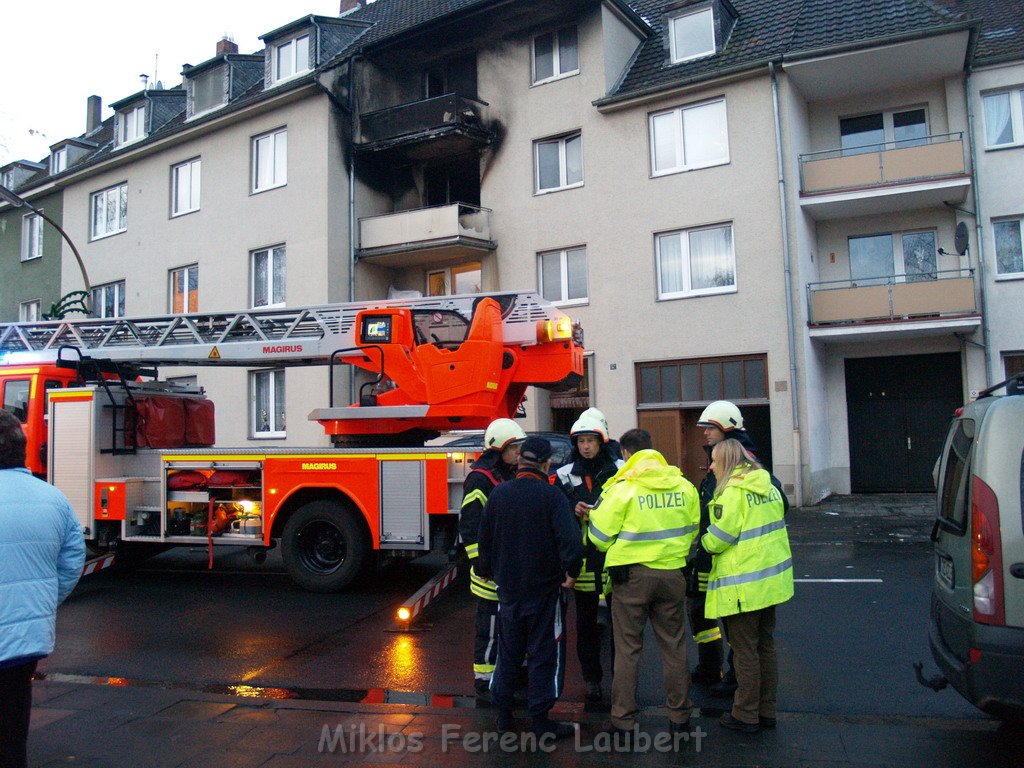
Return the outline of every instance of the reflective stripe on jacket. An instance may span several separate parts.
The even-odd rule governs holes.
[[[556,471],[554,482],[566,495],[575,514],[575,507],[578,502],[592,504],[599,498],[603,484],[613,477],[624,463],[621,459],[617,459],[603,446],[601,455],[606,458],[593,477],[581,473],[577,468],[577,462],[583,464],[576,448],[573,452],[574,460]],[[575,591],[586,592],[600,591],[603,595],[605,591],[599,581],[599,574],[603,573],[604,559],[601,553],[590,540],[587,524],[580,521],[584,551],[584,563],[579,576],[573,587]]]
[[[638,563],[657,569],[682,568],[697,533],[699,520],[699,503],[697,491],[691,483],[683,477],[678,468],[668,465],[663,456],[652,448],[634,453],[606,484],[598,505],[591,510],[589,532],[591,540],[599,550],[606,552],[605,568]]]
[[[791,550],[784,520],[784,507],[780,491],[772,484],[769,472],[759,469],[741,476],[739,469],[721,493],[710,504],[710,526],[701,540],[702,546],[714,556],[708,585],[705,614],[709,619],[757,610],[789,600],[794,594]]]
[[[478,543],[480,519],[490,493],[497,485],[511,478],[511,473],[500,460],[500,453],[493,451],[487,451],[474,463],[464,482],[464,495],[460,511],[459,530],[470,564],[470,592],[478,597],[497,602],[497,586],[494,581],[477,576],[472,562],[478,557]]]

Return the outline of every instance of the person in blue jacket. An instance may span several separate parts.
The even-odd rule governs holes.
[[[514,731],[513,706],[517,677],[525,659],[528,667],[528,699],[533,733],[539,738],[565,738],[576,733],[571,724],[553,721],[548,714],[561,693],[564,680],[566,636],[564,624],[566,603],[562,588],[572,588],[582,566],[583,549],[579,526],[564,494],[548,483],[551,449],[547,439],[528,436],[520,449],[516,479],[495,486],[488,498],[480,521],[477,575],[497,582],[499,632],[497,662],[491,686],[494,701],[498,708],[497,727],[500,732]]]
[[[19,420],[7,410],[0,410],[0,765],[4,768],[24,768],[27,764],[27,741],[32,697],[31,682],[38,662],[54,650],[57,606],[70,594],[81,575],[85,553],[83,533],[67,499],[58,489],[35,477],[25,468],[26,440]]]

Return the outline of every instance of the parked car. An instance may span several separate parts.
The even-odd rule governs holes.
[[[568,436],[557,432],[536,431],[527,433],[532,436],[542,437],[548,440],[552,449],[551,465],[550,469],[552,472],[567,463],[572,451],[572,445]],[[443,443],[445,447],[461,449],[466,452],[480,452],[484,451],[482,431],[477,433],[462,435]]]
[[[982,393],[977,400],[959,409],[951,424],[937,468],[937,515],[932,532],[935,560],[929,637],[932,654],[943,675],[925,681],[917,664],[920,681],[938,690],[947,683],[980,709],[1000,718],[1024,720],[1024,374],[1020,374]],[[1003,388],[1007,393],[1001,397],[994,394]]]

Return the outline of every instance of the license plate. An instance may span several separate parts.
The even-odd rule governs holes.
[[[954,565],[952,559],[946,555],[937,553],[936,570],[936,579],[950,590],[954,588]]]

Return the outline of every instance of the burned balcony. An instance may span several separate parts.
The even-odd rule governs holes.
[[[485,126],[485,102],[451,93],[445,95],[391,107],[360,115],[359,131],[355,145],[356,150],[365,155],[387,155],[389,160],[399,159],[409,162],[421,162],[439,157],[454,156],[486,146],[494,139],[494,132]]]
[[[910,141],[897,141],[800,155],[801,207],[815,219],[832,219],[941,206],[945,202],[963,202],[971,180],[966,168],[962,133],[949,133],[924,137]]]
[[[810,334],[811,338],[840,341],[875,340],[881,337],[903,336],[910,337],[962,330],[968,332],[980,324],[980,314],[977,308],[973,269],[954,269],[921,274],[883,276],[872,278],[811,283],[807,287]]]
[[[399,267],[430,263],[439,263],[480,256],[497,248],[496,244],[490,238],[490,210],[460,203],[417,209],[359,219],[360,246],[357,253],[358,259],[372,259],[373,263],[391,267]]]

